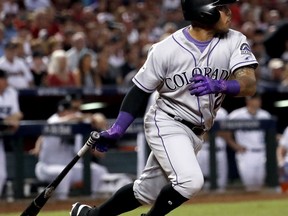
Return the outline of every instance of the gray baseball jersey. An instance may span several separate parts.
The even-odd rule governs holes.
[[[212,94],[199,97],[191,96],[188,90],[189,80],[194,74],[201,74],[216,79],[221,79],[228,80],[236,69],[245,66],[253,64],[258,64],[249,47],[246,37],[241,33],[232,29],[224,39],[214,38],[210,41],[205,50],[201,53],[198,47],[196,46],[188,32],[187,27],[176,32],[162,41],[152,46],[149,52],[148,57],[144,65],[139,71],[133,79],[133,82],[141,89],[146,92],[152,92],[156,90],[160,93],[157,102],[158,107],[164,111],[180,117],[197,125],[204,124],[207,130],[211,128],[218,108],[219,108],[224,98],[224,94]]]
[[[172,183],[173,188],[183,196],[189,199],[199,192],[204,182],[203,175],[197,160],[196,155],[201,148],[203,142],[202,137],[199,133],[192,132],[191,128],[177,120],[181,119],[199,126],[204,126],[206,131],[211,128],[217,112],[224,98],[224,94],[211,94],[198,97],[190,94],[188,89],[190,85],[189,80],[194,74],[200,74],[211,77],[213,79],[222,79],[227,80],[231,78],[236,69],[245,66],[257,64],[256,60],[250,49],[245,36],[241,33],[231,29],[224,38],[215,37],[211,41],[203,42],[197,41],[191,37],[187,27],[177,31],[163,40],[155,44],[150,48],[147,59],[143,66],[134,77],[133,81],[137,87],[148,93],[158,91],[158,96],[155,103],[150,108],[146,114],[144,120],[144,127],[146,139],[151,151],[144,169],[139,178],[134,182],[134,192],[137,199],[144,203],[150,204],[154,202],[161,190],[168,182]]]

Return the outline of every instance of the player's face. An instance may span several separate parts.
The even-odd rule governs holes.
[[[231,23],[232,14],[231,11],[227,5],[223,5],[221,6],[217,6],[217,8],[220,13],[220,18],[218,22],[216,23],[215,28],[216,32],[221,34],[226,33],[228,32],[230,27]]]

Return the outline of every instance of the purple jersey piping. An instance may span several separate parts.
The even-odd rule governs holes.
[[[175,39],[174,35],[172,35],[173,40],[181,47],[191,54],[194,60],[195,66],[196,68],[197,62],[196,64],[196,59],[192,52],[190,51],[182,45]]]
[[[238,68],[234,69],[234,68],[241,64],[245,64],[244,67],[245,66],[256,64],[258,65],[258,62],[254,60],[249,61],[241,62],[240,62],[234,65],[231,69],[232,72]],[[248,64],[245,63],[250,63]]]
[[[176,177],[176,181],[178,185],[178,176],[174,168],[172,163],[171,162],[169,155],[165,147],[163,138],[162,137],[160,134],[160,130],[157,124],[156,116],[157,114],[157,110],[156,110],[154,115],[154,119],[155,125],[158,131],[158,137],[160,138],[164,149],[170,164],[170,165],[174,172]]]
[[[191,54],[194,60],[195,66],[196,68],[197,64],[196,59],[192,52],[190,51],[182,45],[175,39],[174,35],[172,35],[173,40],[181,47]],[[202,124],[203,115],[200,109],[200,106],[199,97],[197,97],[198,107],[198,109],[201,115],[201,118],[200,123]],[[191,37],[186,37],[184,29],[182,30],[184,31],[182,31],[186,39],[190,41],[189,38]],[[193,42],[192,40],[191,42]]]
[[[218,44],[220,41],[220,39],[218,39],[218,41],[216,43],[209,52],[207,58],[207,67],[209,63],[209,59],[212,52]]]
[[[220,39],[218,39],[218,41],[216,43],[209,52],[207,58],[207,67],[209,64],[209,59],[211,55],[212,52],[219,43],[220,41]],[[211,99],[212,101],[211,96],[210,94],[209,97],[209,106],[210,104],[209,108],[211,116],[212,116],[213,111],[214,107],[214,105],[212,108],[211,103]]]
[[[150,93],[154,91],[154,89],[152,90],[149,89],[144,86],[143,86],[135,77],[131,80],[134,81],[141,86],[144,91],[145,89],[147,93]]]

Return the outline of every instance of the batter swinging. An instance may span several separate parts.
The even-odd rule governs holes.
[[[134,209],[144,204],[151,204],[152,206],[148,213],[141,215],[154,216],[164,216],[198,193],[203,185],[203,176],[196,158],[197,153],[201,148],[202,142],[202,135],[211,128],[217,112],[226,94],[234,96],[250,96],[254,94],[256,89],[255,69],[257,62],[249,47],[245,36],[239,32],[228,28],[231,22],[231,12],[227,4],[236,2],[236,0],[181,0],[184,18],[191,21],[191,25],[177,31],[162,41],[153,45],[149,52],[146,62],[133,79],[134,85],[124,99],[118,117],[110,129],[101,132],[99,140],[94,147],[100,151],[107,151],[109,144],[119,139],[133,121],[145,107],[151,93],[158,91],[159,96],[154,104],[145,115],[144,122],[145,136],[151,149],[151,153],[141,176],[134,183],[127,185],[120,189],[108,200],[98,207],[92,207],[78,203],[74,204],[71,210],[70,216],[115,216]]]

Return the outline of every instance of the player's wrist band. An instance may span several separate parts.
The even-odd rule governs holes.
[[[122,111],[120,111],[117,118],[115,122],[109,130],[117,130],[118,133],[122,136],[130,125],[134,120],[135,119],[130,113]]]
[[[223,92],[223,93],[235,96],[236,95],[238,95],[240,91],[240,85],[238,81],[234,80],[228,80],[230,81],[225,81],[226,87],[224,91]]]

